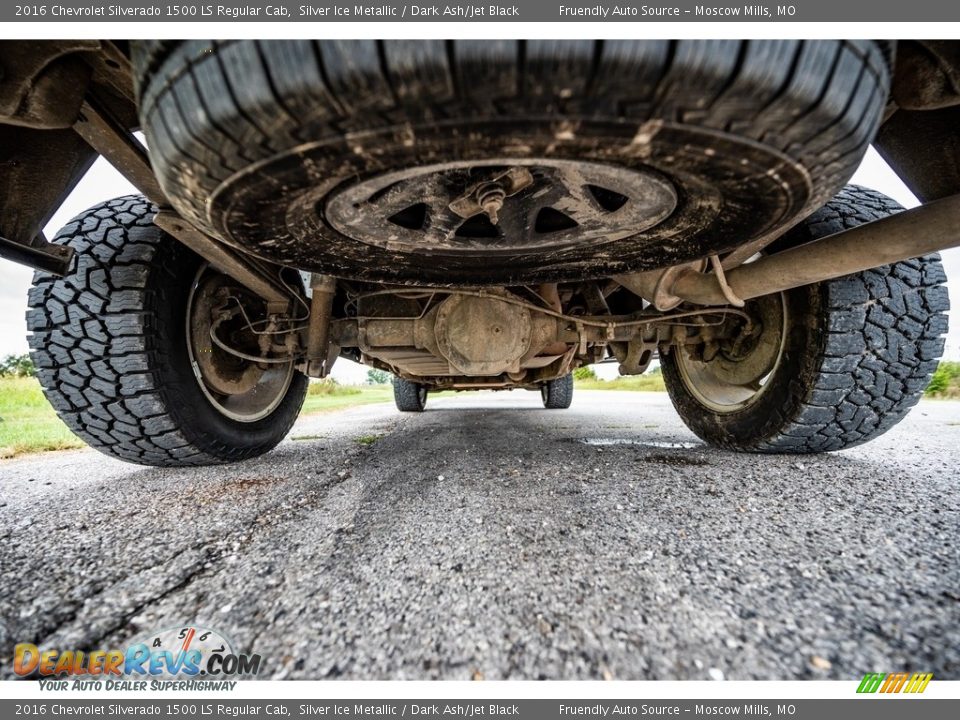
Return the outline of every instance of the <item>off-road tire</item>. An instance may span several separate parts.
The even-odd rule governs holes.
[[[398,410],[402,412],[423,412],[426,405],[428,392],[426,386],[409,381],[399,377],[395,377],[393,381],[393,387],[395,403]]]
[[[549,381],[541,386],[541,396],[544,408],[549,409],[566,409],[570,407],[573,398],[574,384],[572,373],[559,378]]]
[[[677,40],[532,41],[233,41],[139,41],[131,44],[141,119],[160,184],[177,209],[202,229],[282,264],[371,280],[505,284],[610,275],[698,257],[777,226],[783,227],[821,206],[849,180],[874,135],[887,100],[893,44],[870,41]],[[402,167],[497,156],[565,158],[652,168],[679,183],[680,206],[661,227],[618,241],[615,254],[578,246],[553,253],[462,259],[433,257],[367,244],[338,233],[324,215],[323,200],[308,194],[322,182],[341,183]],[[770,175],[791,186],[787,195],[763,196],[757,191],[707,202],[691,177],[716,184],[755,157],[761,158],[736,188]],[[309,230],[291,229],[299,206],[309,207]],[[728,224],[706,219],[713,212],[700,201],[717,208]],[[694,147],[682,133],[689,131],[706,140]],[[671,162],[682,166],[688,180],[668,169]]]
[[[783,358],[755,402],[735,412],[717,413],[697,400],[686,386],[677,366],[676,349],[660,353],[664,379],[672,401],[686,425],[705,441],[729,449],[774,453],[811,453],[844,449],[869,441],[895,426],[920,399],[943,352],[949,305],[944,271],[938,254],[933,254],[793,290],[784,294],[789,318]],[[850,185],[825,206],[773,244],[773,251],[783,250],[902,211],[903,207],[879,192]]]
[[[61,230],[53,242],[71,246],[75,253],[69,273],[62,279],[43,272],[35,273],[27,315],[31,355],[46,397],[69,428],[91,446],[112,457],[138,464],[169,467],[217,464],[253,458],[269,451],[286,435],[298,414],[307,390],[307,378],[296,371],[283,399],[272,413],[259,421],[244,424],[228,419],[214,409],[201,390],[187,356],[186,309],[191,284],[203,260],[151,222],[157,209],[141,196],[128,196],[102,203],[77,216]]]

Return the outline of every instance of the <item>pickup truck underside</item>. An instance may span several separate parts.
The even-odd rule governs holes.
[[[109,453],[152,465],[236,460],[269,449],[290,426],[309,377],[325,377],[339,356],[393,372],[401,409],[422,410],[428,389],[540,389],[547,408],[569,405],[568,375],[579,366],[615,360],[623,374],[640,374],[659,356],[675,405],[695,432],[720,446],[763,451],[813,451],[845,447],[871,438],[902,418],[937,363],[948,304],[936,251],[956,244],[960,183],[960,43],[935,41],[267,41],[4,41],[0,48],[0,255],[40,270],[31,299],[31,342],[48,396],[75,431]],[[50,242],[41,229],[101,154],[143,194],[94,207]],[[924,205],[908,213],[877,193],[845,185],[871,142]],[[187,331],[164,330],[171,358],[148,348],[130,381],[116,337],[144,335],[165,324]],[[212,408],[195,421],[168,408],[196,394]],[[857,401],[869,372],[880,392]],[[181,362],[189,379],[153,367]]]

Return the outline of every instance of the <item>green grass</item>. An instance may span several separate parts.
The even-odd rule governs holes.
[[[666,391],[660,371],[653,371],[637,376],[623,376],[610,380],[592,379],[575,379],[575,385],[576,389],[593,390],[643,391],[652,392],[661,392]]]
[[[925,393],[927,397],[942,399],[960,399],[960,361],[941,361],[928,386]]]
[[[56,415],[43,395],[38,382],[33,378],[0,377],[0,458],[9,458],[24,453],[84,447],[84,443],[74,435]]]
[[[393,398],[392,385],[365,385],[361,386],[341,385],[329,379],[311,382],[303,407],[301,414],[312,414],[331,411],[359,405],[387,402],[392,402]]]
[[[79,448],[85,447],[85,443],[74,435],[56,415],[44,396],[36,379],[1,376],[0,381],[0,459],[5,459],[28,453]],[[328,380],[311,383],[301,414],[310,414],[332,411],[358,405],[392,401],[392,385],[362,386],[345,386]]]

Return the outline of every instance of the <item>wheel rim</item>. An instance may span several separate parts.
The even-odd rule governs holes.
[[[253,423],[269,416],[282,402],[293,379],[294,361],[279,364],[261,365],[232,356],[216,346],[210,339],[211,311],[228,291],[241,302],[251,300],[250,295],[226,276],[212,270],[207,263],[198,270],[191,287],[186,314],[186,332],[188,356],[194,376],[202,392],[218,413],[231,420],[243,423]]]
[[[418,388],[418,401],[421,408],[425,407],[427,399],[427,389],[422,386]]]
[[[704,406],[717,413],[733,413],[751,405],[760,399],[770,384],[770,380],[780,367],[786,343],[788,319],[785,297],[782,293],[752,300],[748,307],[762,328],[747,348],[733,352],[731,348],[721,348],[716,357],[707,362],[692,358],[683,348],[675,348],[677,369],[686,389]]]
[[[396,252],[431,251],[463,256],[551,251],[620,239],[655,226],[668,217],[678,204],[673,184],[655,172],[593,162],[552,159],[493,159],[480,162],[455,162],[423,166],[383,174],[337,190],[319,210],[341,234]]]

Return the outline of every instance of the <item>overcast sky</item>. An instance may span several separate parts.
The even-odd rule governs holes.
[[[33,272],[11,262],[0,260],[0,356],[27,351],[25,318],[26,298]],[[104,200],[135,192],[131,185],[103,159],[99,159],[54,216],[45,231],[50,238],[72,217],[87,208]],[[876,189],[892,197],[908,208],[916,206],[918,201],[881,158],[871,148],[851,182]],[[950,287],[951,301],[955,307],[960,307],[957,289],[960,285],[960,248],[943,252],[948,277],[955,279]],[[340,359],[334,368],[333,375],[343,382],[362,382],[367,371],[352,362]],[[953,322],[948,336],[945,357],[960,360],[960,322]],[[604,375],[617,370],[615,365],[603,366]]]

